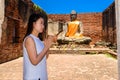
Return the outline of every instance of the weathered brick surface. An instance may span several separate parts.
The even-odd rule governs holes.
[[[30,14],[29,10],[27,9],[34,9],[32,8],[33,4],[30,0],[5,0],[5,18],[4,22],[2,26],[3,31],[2,32],[2,43],[0,45],[0,63],[8,61],[19,57],[22,56],[22,46],[23,38],[25,34],[26,28],[26,21],[25,21],[26,20],[28,19],[26,19],[27,17],[25,16],[30,16],[26,14],[28,13]],[[15,36],[17,37],[16,41],[13,40]],[[25,11],[26,13],[23,12]],[[23,14],[24,16],[23,18]],[[19,5],[20,4],[22,5]]]
[[[32,0],[4,0],[7,1],[5,5],[5,17],[8,19],[5,19],[5,20],[2,27],[3,28],[2,37],[2,44],[0,44],[0,56],[1,58],[0,63],[3,62],[10,60],[22,55],[22,43],[23,39],[26,29],[26,18],[28,18],[28,16],[24,16],[28,14],[28,12],[26,12],[26,10],[29,11],[33,5],[34,4],[30,1]],[[116,42],[116,28],[112,29],[113,28],[109,28],[108,32],[107,29],[103,30],[102,29],[102,13],[81,13],[83,14],[78,14],[78,15],[77,19],[83,23],[84,35],[92,38],[92,40],[91,44],[93,44],[98,41],[104,39],[114,42]],[[65,22],[70,21],[70,15],[68,14],[49,14],[48,17],[54,21],[61,21]],[[16,40],[20,43],[17,43],[13,44],[13,41],[14,29],[17,28],[17,34],[18,40]],[[22,4],[22,2],[20,3],[17,1],[24,1]],[[20,46],[18,47],[14,46],[16,45]],[[4,56],[7,55],[9,56]],[[20,6],[21,5],[23,6]],[[25,7],[26,6],[28,7]],[[107,36],[109,37],[106,37]],[[11,59],[8,59],[9,58]]]
[[[94,43],[102,39],[102,13],[86,13],[84,14],[79,14],[77,15],[77,19],[83,23],[84,35],[85,36],[91,37],[92,39],[92,43]],[[48,15],[49,19],[52,19],[54,21],[61,21],[66,22],[70,21],[70,15],[68,14],[60,14],[62,15],[58,14],[50,14]]]
[[[102,18],[103,24],[103,30],[102,28],[103,32],[103,40],[107,42],[111,42],[113,44],[117,44],[116,38],[117,40],[116,33],[116,22],[115,9],[115,2],[113,2],[110,6],[103,11],[103,20]]]
[[[40,10],[35,10],[34,6],[33,8],[34,3],[30,0],[5,0],[5,19],[2,25],[2,43],[0,45],[0,63],[8,61],[16,58],[20,56],[22,56],[22,44],[25,33],[27,28],[26,29],[27,25],[26,26],[29,17],[31,13],[36,12],[40,12]]]

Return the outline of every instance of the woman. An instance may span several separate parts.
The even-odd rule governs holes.
[[[46,62],[46,58],[47,52],[52,44],[56,38],[56,36],[48,36],[48,38],[46,38],[47,21],[47,16],[42,13],[35,13],[31,15],[28,22],[28,26],[26,34],[24,38],[23,47],[23,57],[24,55],[23,59],[24,61],[23,68],[23,80],[48,80],[47,73]]]

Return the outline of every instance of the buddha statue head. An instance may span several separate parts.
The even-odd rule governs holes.
[[[71,21],[73,21],[77,19],[77,12],[74,10],[72,10],[70,16]]]

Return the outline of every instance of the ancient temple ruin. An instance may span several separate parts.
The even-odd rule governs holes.
[[[8,61],[19,57],[22,56],[22,45],[23,39],[26,29],[27,20],[30,14],[36,11],[34,9],[33,7],[34,3],[30,0],[1,0],[0,3],[3,4],[0,8],[1,11],[0,16],[1,23],[0,24],[2,24],[2,27],[0,27],[0,33],[2,36],[0,37],[1,41],[0,46],[0,63]],[[115,16],[114,5],[115,7],[114,3],[109,7],[113,6],[111,7],[113,8],[107,9],[102,13],[86,13],[78,14],[78,20],[82,21],[84,30],[84,36],[87,36],[91,38],[92,40],[93,41],[89,44],[94,44],[98,41],[105,40],[105,41],[109,39],[106,38],[107,35],[102,35],[104,34],[108,34],[108,28],[110,28],[109,31],[113,30],[112,36],[110,36],[108,37],[114,40],[110,40],[112,43],[116,43],[116,36],[115,31],[116,33],[115,19],[111,19],[114,21],[109,21],[109,23],[112,22],[112,24],[110,24],[106,27],[105,25],[109,24],[103,20],[107,20],[108,19],[104,19],[108,16],[108,13],[110,17],[108,18],[111,18]],[[71,20],[69,14],[48,14],[49,21],[48,23],[49,25],[48,30],[49,28],[48,33],[52,35],[58,33],[61,29],[65,33],[67,29],[66,22]],[[113,25],[113,28],[110,27],[110,25]],[[65,35],[61,34],[59,35],[63,36]]]
[[[26,30],[26,27],[27,21],[31,13],[35,12],[39,12],[39,10],[35,10],[34,3],[30,0],[2,0],[0,1],[1,5],[0,10],[1,11],[0,16],[0,41],[1,39],[0,48],[0,63],[14,59],[19,57],[22,56],[22,46],[23,38],[25,34]]]
[[[107,42],[111,42],[112,44],[116,44],[117,40],[116,42],[116,20],[115,15],[116,17],[115,12],[115,2],[114,2],[107,8],[106,8],[102,14],[103,14],[102,21],[103,26],[102,24],[102,30],[103,40],[105,40]]]

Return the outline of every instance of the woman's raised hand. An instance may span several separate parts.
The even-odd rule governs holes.
[[[49,49],[51,46],[51,45],[57,41],[57,36],[55,35],[56,36],[50,35],[44,40],[45,47],[46,45]]]

